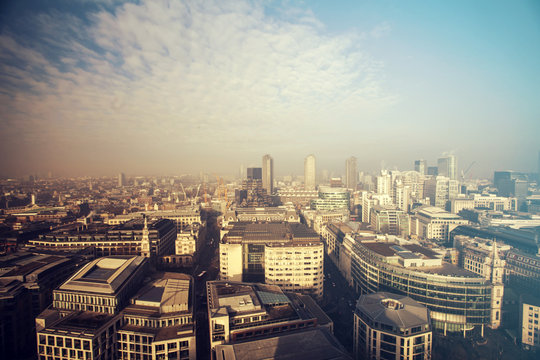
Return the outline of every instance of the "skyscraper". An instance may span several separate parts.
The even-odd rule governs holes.
[[[263,188],[266,189],[267,194],[270,195],[273,193],[273,158],[268,154],[267,154],[263,156],[262,161],[262,180]]]
[[[453,155],[449,155],[438,159],[438,175],[442,176],[446,176],[452,180],[458,180],[457,167],[457,158]]]
[[[120,173],[118,176],[118,187],[123,187],[125,184],[126,180],[125,175],[124,173]]]
[[[315,157],[312,153],[305,158],[304,165],[304,181],[305,189],[308,190],[314,190],[316,186],[316,166]]]
[[[358,183],[357,161],[358,160],[354,157],[350,157],[350,158],[346,160],[346,177],[345,179],[347,188],[355,190]]]
[[[420,160],[416,160],[414,164],[414,170],[418,172],[423,175],[426,175],[427,171],[427,161],[422,159]]]

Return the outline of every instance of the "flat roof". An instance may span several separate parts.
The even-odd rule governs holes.
[[[70,291],[78,291],[111,295],[115,294],[146,260],[143,256],[109,256],[96,259],[86,265],[74,275],[61,285],[57,290]]]
[[[303,331],[288,333],[279,336],[269,337],[230,344],[216,345],[216,359],[221,360],[252,360],[265,359],[294,360],[298,359],[315,360],[327,360],[352,359],[343,347],[327,329],[320,327]]]

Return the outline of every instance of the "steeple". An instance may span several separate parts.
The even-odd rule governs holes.
[[[144,225],[142,233],[141,246],[141,256],[150,257],[151,253],[150,248],[150,244],[149,233],[147,217],[144,213],[143,215],[144,221]]]

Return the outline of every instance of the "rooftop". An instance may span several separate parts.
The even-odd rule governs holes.
[[[345,350],[328,330],[324,328],[316,328],[298,332],[288,333],[280,336],[270,337],[231,344],[221,345],[216,346],[216,359],[221,360],[245,360],[274,359],[285,360],[308,359],[312,360],[351,359]]]
[[[110,256],[96,259],[86,265],[74,275],[61,285],[57,290],[75,291],[79,291],[92,293],[109,294],[113,295],[120,289],[131,276],[146,260],[144,257],[138,256],[124,257],[126,256]]]
[[[429,325],[430,321],[429,314],[427,308],[409,297],[392,293],[379,292],[374,294],[362,295],[359,299],[356,306],[356,313],[363,319],[369,318],[374,323],[378,323],[392,328],[403,329],[407,329],[420,326]]]

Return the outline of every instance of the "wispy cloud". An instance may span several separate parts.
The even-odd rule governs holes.
[[[112,12],[103,9],[88,15],[86,19],[54,11],[35,15],[33,32],[24,36],[5,30],[0,36],[0,139],[5,148],[15,144],[36,149],[52,142],[61,147],[75,149],[90,146],[120,152],[125,156],[149,143],[159,151],[174,150],[176,154],[188,154],[194,147],[205,143],[230,151],[241,151],[260,143],[277,147],[303,136],[323,137],[342,121],[351,122],[395,101],[382,87],[382,65],[363,52],[357,34],[329,36],[322,32],[323,25],[309,12],[295,9],[285,16],[271,15],[262,3],[242,1],[153,1],[117,5]],[[388,30],[388,24],[372,31],[372,36],[379,36]]]

